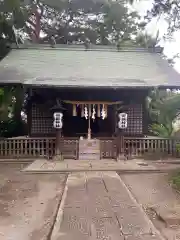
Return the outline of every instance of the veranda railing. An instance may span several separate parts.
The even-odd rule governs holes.
[[[117,159],[118,155],[121,154],[129,155],[139,157],[143,156],[149,153],[156,155],[161,154],[177,157],[179,156],[180,144],[180,139],[176,139],[150,138],[137,138],[126,137],[122,138],[100,138],[100,155],[101,159],[110,158]],[[48,137],[49,138],[41,138],[19,137],[17,138],[10,138],[0,139],[0,158],[27,158],[48,157],[52,157],[55,155],[56,143],[56,139]],[[62,154],[64,158],[78,159],[79,151],[79,142],[78,138],[62,138],[61,145]]]
[[[44,138],[37,138],[23,137],[20,137],[16,138],[10,138],[0,139],[0,158],[27,158],[48,157],[53,157],[55,154],[56,144],[56,140],[57,139],[48,137]],[[61,144],[62,154],[64,158],[72,158],[77,159],[78,157],[78,139],[70,138],[62,138]]]
[[[180,139],[176,139],[158,138],[152,138],[148,137],[146,138],[124,138],[124,152],[129,155],[138,156],[142,156],[147,154],[156,155],[166,156],[167,155],[175,157],[178,157],[179,155],[178,144],[180,143]]]
[[[166,156],[179,157],[180,143],[180,139],[174,139],[156,138],[152,137],[144,138],[122,137],[120,138],[119,138],[100,139],[100,146],[101,158],[117,158],[119,154],[120,155],[139,157],[142,157],[149,154],[158,157],[162,156]]]

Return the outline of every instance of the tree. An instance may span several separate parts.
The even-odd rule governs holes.
[[[131,35],[136,33],[140,26],[137,21],[139,17],[135,12],[129,12],[127,6],[121,2],[116,1],[96,0],[87,0],[59,1],[55,0],[51,1],[45,0],[4,0],[0,2],[0,13],[1,25],[0,32],[1,40],[7,43],[22,41],[23,36],[28,36],[31,41],[36,42],[48,42],[53,36],[57,43],[80,42],[84,42],[88,39],[89,42],[96,44],[107,44],[120,42],[131,38]]]
[[[156,35],[156,37],[154,37],[150,35],[145,32],[146,33],[141,32],[138,34],[137,35],[135,39],[137,45],[139,45],[139,46],[147,48],[148,47],[156,47],[154,46],[158,45],[159,41],[159,30]]]
[[[55,38],[57,43],[80,42],[84,42],[87,38],[91,43],[98,44],[109,44],[113,42],[118,42],[130,38],[140,27],[137,21],[139,16],[134,12],[129,12],[127,7],[123,3],[119,2],[109,1],[77,0],[72,1],[62,1],[54,6],[46,3],[48,1],[43,1],[44,13],[41,18],[41,29],[46,35],[45,42],[53,35]]]
[[[161,90],[155,89],[155,90],[151,92],[150,96],[147,99],[147,107],[149,111],[149,115],[152,122],[150,126],[150,130],[152,133],[161,137],[172,137],[178,129],[175,129],[175,124],[178,120],[179,122],[180,106],[180,94],[171,91],[167,92],[166,90]]]
[[[31,41],[37,43],[43,43],[48,42],[53,36],[57,43],[67,44],[68,43],[81,43],[79,42],[98,44],[119,44],[130,39],[140,28],[138,21],[138,15],[134,12],[129,12],[127,6],[121,2],[116,1],[96,0],[72,0],[74,1],[61,0],[0,0],[0,59],[4,57],[10,49],[10,44],[14,43],[18,44],[22,42],[27,38]],[[18,87],[12,89],[2,88],[2,91],[0,107],[0,116],[1,126],[5,123],[10,122],[14,129],[15,123],[21,123],[21,112],[24,99],[24,90]],[[9,110],[13,117],[9,119]],[[8,129],[7,124],[5,124],[6,131]],[[13,103],[10,101],[14,99]]]
[[[24,6],[22,1],[20,0],[1,0],[0,3],[0,50],[1,48],[0,55],[0,60],[8,53],[9,49],[9,45],[13,42],[17,42],[17,39],[19,35],[19,33],[18,29],[24,28],[25,24],[24,18],[25,16],[25,6]]]
[[[13,87],[5,86],[7,87],[1,87],[0,90],[0,126],[1,124],[0,131],[0,136],[8,137],[13,136],[17,136],[21,134],[24,134],[24,123],[22,119],[21,114],[23,108],[24,98],[24,92],[21,86],[17,86]]]
[[[13,110],[13,88],[9,87],[2,87],[4,88],[0,88],[0,122],[5,121],[6,121],[11,117]]]
[[[168,29],[167,36],[170,37],[172,36],[174,32],[180,29],[180,1],[178,0],[155,0],[153,6],[152,10],[148,12],[148,14],[150,18],[154,17],[158,17],[163,16],[164,18],[168,23]]]
[[[178,31],[180,28],[180,1],[178,0],[154,0],[152,9],[147,12],[147,14],[146,18],[150,20],[154,17],[164,17],[168,24],[168,30],[166,36],[171,38],[172,37],[174,32]],[[138,0],[128,0],[129,3],[132,4]]]

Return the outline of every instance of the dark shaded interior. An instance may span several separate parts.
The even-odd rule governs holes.
[[[30,113],[28,118],[30,122],[30,136],[39,136],[43,135],[53,136],[55,135],[55,131],[52,126],[52,120],[53,122],[52,113],[50,110],[52,106],[56,104],[56,99],[62,100],[63,107],[64,108],[63,113],[63,128],[62,133],[64,137],[78,137],[82,136],[86,137],[88,130],[88,120],[81,116],[81,110],[77,108],[77,116],[73,116],[73,104],[63,102],[64,101],[89,101],[87,102],[97,101],[114,102],[119,101],[123,102],[119,105],[123,108],[119,111],[127,111],[129,114],[129,130],[123,132],[126,135],[142,135],[146,130],[147,125],[145,122],[146,113],[144,107],[145,98],[148,93],[148,89],[99,89],[76,89],[68,88],[64,89],[48,88],[34,88],[30,90],[31,94],[29,100]],[[111,137],[115,134],[117,126],[117,105],[109,105],[107,118],[103,120],[96,116],[95,120],[91,119],[90,124],[91,122],[92,137]],[[135,108],[140,105],[144,108],[139,113]],[[33,113],[32,108],[34,104],[36,108],[36,114]],[[140,123],[143,129],[138,130]],[[42,128],[40,131],[38,128],[38,126]],[[40,109],[42,105],[43,109]],[[48,130],[45,128],[49,128]]]

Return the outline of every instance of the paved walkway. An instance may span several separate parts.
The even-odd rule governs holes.
[[[67,187],[65,191],[64,196],[57,218],[52,235],[51,240],[114,240],[158,240],[163,239],[158,234],[156,230],[143,211],[132,196],[118,175],[114,172],[83,172],[79,173],[73,173],[68,176]]]
[[[150,215],[152,219],[163,235],[169,240],[180,240],[180,194],[175,191],[169,184],[168,181],[170,176],[166,173],[167,174],[161,174],[156,174],[133,174],[121,175],[121,178],[137,200],[144,208]],[[144,189],[146,189],[146,194],[144,194]],[[157,218],[159,214],[160,218]]]
[[[49,172],[63,172],[84,171],[110,171],[135,172],[133,171],[140,172],[150,172],[148,171],[155,172],[164,172],[178,168],[176,164],[171,164],[166,167],[166,163],[164,166],[161,164],[157,165],[150,162],[149,161],[147,165],[143,165],[139,164],[143,161],[137,160],[123,161],[116,161],[112,159],[102,160],[72,160],[56,161],[52,161],[43,159],[41,159],[36,160],[23,170],[23,171],[31,173],[31,172],[38,173],[44,172],[48,173]],[[178,165],[179,168],[180,166],[180,165]]]

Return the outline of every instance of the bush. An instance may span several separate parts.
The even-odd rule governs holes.
[[[170,182],[171,180],[171,183],[173,186],[175,188],[179,190],[180,190],[180,171],[178,172],[172,176]]]

